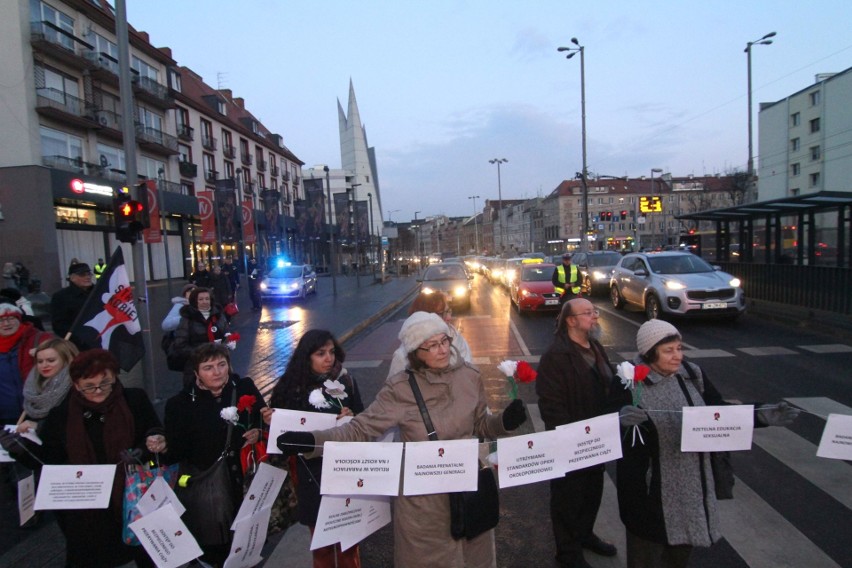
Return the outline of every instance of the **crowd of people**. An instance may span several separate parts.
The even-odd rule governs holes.
[[[144,391],[123,386],[117,358],[107,350],[87,348],[75,342],[71,327],[94,284],[93,272],[86,263],[74,262],[68,268],[68,286],[52,296],[51,332],[37,328],[19,302],[4,294],[0,302],[0,420],[16,428],[0,435],[0,443],[17,461],[3,473],[13,481],[38,472],[46,464],[119,464],[106,509],[56,511],[56,518],[66,540],[67,566],[154,565],[139,546],[130,546],[121,536],[127,525],[122,513],[127,466],[137,464],[177,465],[185,481],[222,465],[221,509],[184,517],[202,547],[204,563],[220,567],[230,552],[230,525],[251,476],[245,454],[264,444],[275,409],[333,413],[340,424],[332,430],[285,433],[275,441],[282,455],[267,457],[269,463],[290,473],[273,507],[269,530],[283,530],[296,521],[315,531],[320,507],[323,445],[328,441],[372,441],[395,431],[395,440],[406,442],[476,438],[486,441],[509,435],[527,421],[527,412],[519,398],[499,412],[489,408],[481,373],[474,363],[469,345],[453,324],[450,302],[442,294],[418,294],[400,331],[388,376],[372,403],[364,406],[356,380],[345,367],[346,352],[330,331],[313,329],[303,333],[267,404],[253,381],[233,368],[230,355],[229,324],[222,303],[232,302],[240,280],[231,262],[211,270],[201,262],[162,321],[169,366],[181,374],[183,388],[166,402],[162,422]],[[681,408],[726,403],[700,367],[683,359],[681,334],[670,322],[650,320],[637,330],[635,364],[649,367],[640,405],[633,403],[600,341],[599,312],[589,300],[575,296],[576,273],[568,257],[553,275],[566,293],[551,347],[541,356],[535,385],[541,416],[547,429],[616,411],[624,431],[642,428],[643,444],[625,444],[616,470],[619,510],[625,529],[629,568],[686,567],[694,546],[709,546],[721,538],[710,454],[680,452]],[[393,504],[394,561],[397,566],[497,567],[493,528],[468,539],[452,537],[450,493],[395,497]],[[576,470],[550,482],[549,512],[559,566],[588,568],[583,551],[614,557],[619,551],[592,531],[603,494],[604,466]],[[361,567],[360,548],[331,545],[312,550],[314,567]],[[782,404],[757,407],[755,426],[782,426],[791,423],[799,411]],[[222,417],[230,407],[238,407],[240,428]],[[44,444],[33,445],[19,434],[36,432]]]

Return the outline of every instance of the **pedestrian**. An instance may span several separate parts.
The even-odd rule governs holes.
[[[2,274],[3,284],[3,288],[12,288],[18,291],[18,284],[15,266],[13,262],[7,262],[3,265]]]
[[[239,272],[238,266],[234,264],[232,256],[228,256],[225,260],[225,262],[222,268],[222,273],[228,277],[231,286],[232,294],[235,296],[240,287]]]
[[[283,375],[278,380],[272,392],[269,409],[262,411],[266,421],[271,420],[272,408],[336,414],[338,419],[359,414],[364,408],[355,380],[343,366],[345,355],[344,350],[329,331],[313,329],[306,332],[299,341]],[[321,501],[320,488],[323,459],[318,457],[313,459],[298,459],[295,473],[299,523],[309,527],[313,535]],[[342,552],[339,543],[312,550],[314,568],[356,568],[360,566],[360,556],[358,544]],[[335,399],[328,393],[335,388],[341,388],[345,395]],[[313,395],[318,390],[322,395],[321,403],[314,402]]]
[[[103,259],[99,257],[97,262],[94,266],[94,270],[93,270],[96,281],[97,279],[98,281],[105,271],[107,266]]]
[[[0,299],[8,301],[15,304],[23,313],[22,320],[31,324],[39,330],[44,331],[44,327],[41,319],[35,316],[30,300],[18,290],[10,288],[4,288],[0,290]]]
[[[215,303],[222,307],[233,301],[231,284],[228,276],[224,274],[221,267],[217,265],[213,267],[213,271],[211,277],[211,290],[213,297]]]
[[[88,264],[79,262],[70,264],[68,271],[68,286],[54,293],[51,299],[51,319],[53,331],[57,336],[72,340],[82,352],[86,347],[77,338],[70,334],[71,328],[89,296],[94,288],[92,272]]]
[[[562,255],[562,263],[555,268],[552,277],[552,282],[556,293],[560,294],[560,303],[563,304],[572,298],[579,296],[581,292],[580,276],[578,267],[571,262],[572,254],[567,252]]]
[[[599,341],[601,330],[598,319],[598,311],[589,300],[576,298],[566,302],[561,309],[553,343],[541,357],[536,385],[541,415],[547,430],[553,430],[558,426],[597,416],[605,413],[611,383],[614,375],[606,352]],[[583,548],[604,556],[616,556],[616,547],[597,536],[593,531],[603,492],[604,466],[598,465],[571,472],[550,482],[550,513],[556,545],[556,559],[559,565],[566,568],[586,568],[590,566],[584,558]]]
[[[714,478],[709,452],[681,452],[683,407],[727,404],[699,366],[683,360],[682,338],[675,326],[661,319],[646,321],[639,329],[636,337],[637,355],[633,363],[649,366],[650,372],[642,382],[641,401],[634,407],[631,393],[624,389],[617,377],[610,388],[616,396],[614,408],[623,405],[619,413],[622,428],[626,430],[639,426],[643,439],[634,443],[626,431],[622,444],[623,456],[617,463],[617,486],[620,516],[626,528],[627,566],[631,568],[686,568],[694,546],[708,547],[722,537]],[[798,415],[800,411],[783,403],[755,409],[755,426],[788,426]]]
[[[482,438],[494,439],[518,428],[527,418],[522,400],[516,399],[502,412],[491,414],[487,406],[485,391],[479,370],[462,360],[452,345],[449,327],[438,314],[417,312],[406,318],[398,337],[408,352],[408,367],[385,382],[372,404],[348,423],[329,430],[309,432],[287,432],[278,437],[277,445],[286,456],[301,453],[310,460],[321,455],[324,441],[370,441],[397,425],[403,442],[423,442],[430,438],[409,381],[409,371],[421,392],[439,440]],[[447,493],[412,496],[399,496],[394,499],[394,565],[410,568],[460,568],[464,566],[497,567],[493,528],[470,539],[453,539],[451,532],[450,499]]]
[[[15,262],[16,280],[19,290],[23,294],[30,292],[30,271],[25,267],[21,261]]]
[[[17,424],[22,413],[24,400],[23,391],[24,382],[36,362],[32,352],[39,342],[54,337],[50,333],[37,330],[32,324],[23,321],[23,312],[16,306],[6,301],[0,301],[0,424]]]
[[[199,261],[197,265],[196,271],[191,274],[189,278],[189,282],[194,284],[197,286],[205,288],[211,288],[212,284],[211,278],[211,274],[208,270],[207,264],[203,261]]]
[[[250,258],[248,266],[248,279],[249,293],[252,304],[252,308],[254,311],[258,311],[262,309],[260,290],[260,285],[263,273],[262,269],[255,258]]]
[[[80,353],[74,344],[61,338],[52,337],[40,342],[34,350],[35,363],[26,378],[23,390],[23,419],[17,426],[16,431],[20,433],[37,430],[40,421],[47,417],[48,413],[62,402],[70,389],[71,383],[69,367],[74,358]]]
[[[180,311],[182,307],[189,304],[189,295],[197,286],[193,284],[189,283],[182,288],[180,296],[171,298],[172,306],[167,314],[162,321],[161,327],[164,332],[171,332],[176,330],[180,322],[181,316]]]
[[[174,366],[184,368],[184,384],[191,384],[195,377],[195,371],[191,365],[191,355],[194,348],[204,343],[221,342],[226,339],[228,332],[228,322],[222,313],[221,308],[213,303],[210,290],[197,286],[189,295],[188,305],[184,306],[180,309],[181,319],[175,333],[175,339],[170,349],[169,358],[173,358],[177,362]]]

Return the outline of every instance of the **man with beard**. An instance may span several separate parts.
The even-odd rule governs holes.
[[[601,330],[598,321],[599,312],[589,300],[576,298],[565,303],[560,313],[553,343],[540,360],[536,385],[541,415],[547,429],[552,430],[558,426],[597,416],[604,413],[613,373],[609,359],[599,341]],[[567,473],[563,478],[551,480],[550,510],[557,551],[556,558],[560,566],[568,568],[585,568],[590,566],[583,556],[583,548],[604,556],[615,556],[617,552],[615,546],[602,540],[592,532],[603,492],[604,466],[598,465]]]
[[[55,293],[51,299],[51,312],[52,330],[59,337],[64,337],[70,332],[71,328],[89,296],[94,288],[93,274],[88,264],[72,261],[69,267],[68,276],[69,285]],[[70,339],[81,351],[88,348],[72,335]]]

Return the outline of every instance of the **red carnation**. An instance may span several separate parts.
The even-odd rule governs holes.
[[[529,383],[535,381],[537,377],[537,372],[525,361],[519,361],[517,365],[515,376],[519,382],[524,383]]]
[[[252,395],[244,395],[239,398],[237,407],[237,411],[240,412],[251,411],[256,402],[256,397]]]
[[[651,370],[649,366],[643,365],[637,365],[634,369],[634,378],[633,376],[634,383],[638,383],[643,381],[647,376]]]
[[[233,333],[229,333],[226,337],[226,340],[230,342],[236,342],[240,340],[240,334],[236,332],[231,332]]]

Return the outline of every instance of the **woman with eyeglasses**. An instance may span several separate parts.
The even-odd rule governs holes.
[[[153,566],[143,548],[125,545],[122,539],[122,514],[125,473],[124,463],[139,463],[150,457],[146,450],[146,445],[162,438],[161,424],[144,390],[124,387],[118,378],[119,366],[113,354],[101,348],[80,352],[69,365],[71,387],[67,397],[46,416],[38,431],[43,442],[43,447],[27,446],[44,464],[71,465],[118,464],[107,509],[55,510],[59,526],[66,540],[66,567],[113,567],[135,561],[138,566]]]
[[[428,433],[409,382],[409,372],[413,374],[440,441],[473,438],[494,438],[505,435],[522,424],[527,419],[522,401],[516,399],[501,413],[490,414],[480,372],[462,359],[454,347],[450,328],[440,315],[416,311],[403,324],[399,337],[407,355],[407,368],[387,380],[370,406],[350,422],[329,430],[310,432],[287,432],[278,438],[278,447],[287,455],[302,453],[309,459],[322,455],[322,445],[327,441],[369,442],[397,425],[403,442],[419,442],[429,440]],[[496,567],[493,529],[471,539],[455,540],[451,535],[449,493],[413,496],[398,496],[394,502],[394,566],[423,567]]]

